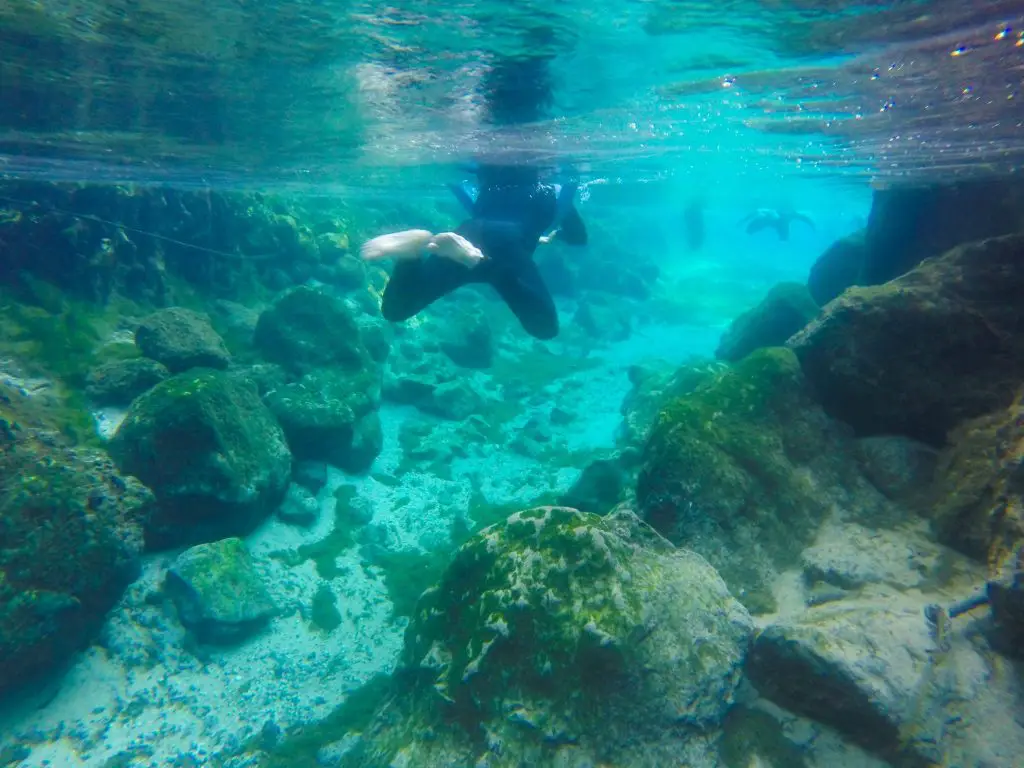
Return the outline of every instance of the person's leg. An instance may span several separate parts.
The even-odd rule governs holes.
[[[473,271],[465,266],[443,257],[431,256],[417,261],[404,261],[397,264],[384,290],[381,307],[384,318],[392,322],[400,322],[413,317],[435,301],[458,287],[471,281]]]
[[[413,229],[379,236],[363,244],[360,251],[360,257],[365,261],[375,261],[386,259],[406,260],[420,258],[433,236],[430,231],[419,229]]]
[[[489,270],[489,281],[529,334],[541,340],[549,340],[557,336],[559,329],[558,313],[553,300],[535,264],[528,260],[517,264],[514,268]]]
[[[490,283],[516,316],[525,330],[538,339],[547,340],[555,337],[559,330],[557,311],[552,298],[532,258],[537,242],[527,242],[522,227],[514,222],[475,219],[462,223],[457,231],[480,249],[487,260],[470,271],[472,281]]]

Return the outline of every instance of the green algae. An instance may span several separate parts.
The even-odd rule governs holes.
[[[394,617],[411,616],[419,599],[427,587],[438,583],[458,549],[478,531],[504,521],[511,515],[521,510],[555,503],[557,494],[551,493],[542,494],[526,502],[502,504],[490,503],[479,489],[473,488],[467,515],[456,515],[452,521],[448,543],[427,552],[411,551],[391,552],[378,547],[364,547],[363,555],[368,564],[381,569],[388,595],[394,606],[393,613]]]
[[[637,496],[647,520],[674,543],[694,549],[710,559],[746,607],[756,613],[771,612],[776,607],[770,584],[775,570],[792,564],[827,512],[827,503],[802,466],[833,449],[825,417],[810,396],[796,357],[786,348],[767,348],[753,352],[738,363],[708,377],[683,396],[671,398],[661,407],[644,449]],[[725,559],[723,551],[743,553]]]
[[[604,526],[603,518],[565,508],[550,507],[517,512],[504,522],[482,530],[459,549],[438,586],[422,595],[406,636],[404,658],[407,665],[414,668],[431,654],[430,647],[442,640],[448,660],[433,687],[471,721],[486,716],[487,701],[497,695],[507,675],[514,674],[521,684],[556,699],[570,691],[587,690],[614,678],[615,670],[621,668],[630,630],[639,624],[641,607],[635,594],[619,584],[626,562],[634,552]]]
[[[314,596],[311,608],[311,620],[314,625],[328,634],[342,624],[342,616],[337,607],[337,602],[335,594],[327,584],[321,584]]]
[[[303,544],[293,550],[278,550],[270,553],[270,556],[280,560],[293,568],[307,561],[312,561],[319,576],[325,579],[332,579],[344,575],[348,570],[337,562],[338,557],[357,543],[359,534],[366,521],[353,513],[351,502],[355,495],[355,487],[348,485],[342,485],[335,490],[334,524],[330,532],[325,537],[314,542]]]
[[[127,302],[117,302],[102,308],[69,299],[57,288],[39,279],[24,277],[16,289],[0,288],[0,354],[13,358],[28,375],[41,377],[55,382],[57,398],[50,408],[52,426],[76,443],[98,446],[100,442],[83,391],[88,371],[96,365],[139,355],[133,344],[104,344],[104,340],[116,326],[120,313],[131,313],[134,306]]]
[[[378,547],[367,547],[362,550],[365,563],[381,569],[384,583],[389,599],[393,605],[392,614],[394,618],[411,616],[421,595],[428,586],[436,583],[450,561],[451,549],[444,548],[427,552],[413,551],[391,551]]]
[[[270,751],[260,763],[260,768],[320,768],[321,764],[317,759],[317,753],[323,746],[340,741],[347,734],[362,731],[368,727],[382,704],[386,701],[393,689],[393,681],[391,675],[377,674],[361,686],[348,694],[343,703],[316,725],[299,727],[287,735],[280,745]]]
[[[808,768],[800,749],[786,738],[778,721],[766,713],[748,707],[738,706],[731,710],[724,723],[724,737],[721,748],[721,754],[726,768],[747,768],[758,761],[766,761],[769,765],[790,768]]]

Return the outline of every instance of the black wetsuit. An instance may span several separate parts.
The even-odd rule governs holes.
[[[489,173],[482,168],[479,179],[481,191],[473,205],[470,219],[462,223],[455,231],[481,250],[486,260],[471,268],[447,258],[431,255],[423,259],[397,263],[384,292],[381,312],[388,321],[398,322],[409,319],[443,296],[463,285],[474,283],[487,283],[493,286],[527,332],[538,339],[550,339],[558,335],[559,325],[555,304],[532,258],[539,240],[558,220],[558,202],[554,185],[540,183],[535,174],[516,172]],[[586,244],[586,231],[576,210],[568,206],[562,217],[560,237],[571,245]]]

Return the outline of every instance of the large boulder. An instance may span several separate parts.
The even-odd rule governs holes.
[[[779,283],[773,287],[757,306],[738,316],[724,333],[715,354],[718,359],[736,362],[757,349],[783,345],[793,334],[802,329],[818,314],[819,308],[804,285],[797,283]]]
[[[861,438],[856,441],[856,452],[865,475],[881,492],[894,501],[916,507],[928,495],[935,477],[938,453],[933,447],[907,437],[883,435]]]
[[[265,396],[265,401],[282,426],[294,456],[298,459],[323,461],[349,472],[361,472],[367,470],[382,448],[382,434],[376,410],[379,404],[380,386],[376,371],[366,370],[348,373],[341,368],[313,370],[297,381],[272,390]]]
[[[134,478],[122,476],[106,455],[88,448],[71,448],[54,432],[21,416],[25,398],[0,384],[0,693],[40,673],[55,670],[64,660],[90,642],[105,616],[137,573],[143,545],[143,526],[152,507],[153,495]]]
[[[850,424],[861,434],[902,434],[933,444],[943,444],[949,430],[966,419],[1007,406],[1024,377],[1024,313],[1024,235],[1012,235],[961,246],[925,262],[903,276],[882,286],[851,288],[825,308],[819,317],[789,341],[827,411]]]
[[[836,241],[826,249],[811,267],[807,283],[807,287],[812,299],[822,307],[837,297],[849,287],[857,284],[860,278],[866,256],[865,231],[861,231]]]
[[[719,765],[714,743],[723,719],[733,702],[753,622],[706,561],[693,553],[675,549],[625,510],[603,518],[568,508],[536,508],[511,515],[506,522],[484,529],[459,549],[439,584],[422,594],[408,628],[395,691],[339,765],[487,765],[491,766],[612,764],[624,768],[684,764],[701,768]]]
[[[174,376],[135,400],[109,446],[123,472],[136,476],[155,492],[159,508],[147,527],[146,538],[149,547],[175,546],[247,533],[279,504],[288,485],[292,459],[280,426],[259,398],[254,387],[218,371],[202,370]]]
[[[261,314],[257,322],[254,339],[256,345],[267,360],[282,365],[298,376],[317,368],[336,367],[346,370],[361,370],[367,367],[368,353],[362,342],[359,326],[342,300],[325,291],[303,286],[286,292]]]
[[[940,453],[936,473],[936,481],[921,510],[933,519],[939,538],[948,545],[990,564],[996,572],[1018,544],[1024,541],[1024,395],[1019,395],[1009,407],[964,423],[951,433],[949,446]]]
[[[923,768],[936,765],[977,766],[1016,766],[1024,745],[1024,730],[1016,717],[1020,686],[1010,666],[995,660],[983,642],[971,643],[957,636],[937,642],[923,616],[920,598],[886,593],[873,599],[846,600],[813,608],[798,616],[781,620],[759,633],[746,666],[747,675],[763,696],[792,711],[824,723],[900,768]]]
[[[230,360],[230,355],[221,337],[215,332],[207,316],[177,306],[157,311],[142,320],[135,333],[135,342],[142,354],[165,365],[173,374],[195,367],[226,368]]]
[[[664,403],[670,399],[690,393],[701,384],[711,379],[724,369],[724,364],[698,360],[693,360],[677,368],[659,364],[644,366],[639,365],[631,366],[628,372],[631,387],[621,405],[622,422],[616,434],[617,443],[623,448],[639,450],[645,443]]]
[[[730,368],[708,376],[691,390],[663,401],[643,451],[636,500],[645,519],[670,541],[700,553],[715,566],[740,600],[753,612],[771,612],[775,607],[771,586],[778,574],[797,563],[801,552],[836,506],[867,512],[885,505],[884,498],[860,475],[846,430],[827,417],[814,399],[793,353],[783,348],[758,350]]]
[[[86,393],[90,400],[99,405],[127,405],[136,397],[168,378],[170,374],[166,366],[154,360],[143,357],[109,362],[98,366],[89,372],[86,384]]]
[[[874,191],[865,237],[865,256],[858,282],[863,285],[881,284],[898,277],[929,258],[938,256],[961,244],[1024,231],[1024,183],[1016,179],[987,179],[963,181],[917,188],[899,187]]]

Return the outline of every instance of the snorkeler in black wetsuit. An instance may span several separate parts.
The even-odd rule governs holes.
[[[462,185],[452,185],[452,190],[470,216],[453,233],[433,234],[424,230],[412,230],[374,240],[364,258],[400,257],[382,297],[382,313],[390,321],[405,321],[456,288],[471,283],[487,283],[493,286],[529,334],[540,339],[552,339],[560,329],[555,304],[532,258],[537,245],[551,241],[552,234],[569,245],[585,245],[587,238],[586,227],[572,203],[576,185],[559,186],[541,181],[539,168],[526,162],[480,160],[475,170],[479,192],[475,201]],[[498,59],[486,72],[481,93],[488,123],[499,126],[527,126],[543,120],[554,99],[549,55]],[[453,246],[454,235],[465,240]],[[472,259],[463,258],[472,250]],[[416,256],[425,249],[426,257]]]
[[[575,185],[563,187],[541,182],[535,167],[484,165],[476,169],[480,192],[475,202],[460,186],[455,192],[471,216],[454,231],[483,252],[484,260],[472,267],[434,254],[412,261],[402,261],[397,264],[383,295],[382,312],[386,319],[396,322],[409,319],[443,296],[463,285],[474,283],[491,284],[519,320],[525,330],[538,339],[552,339],[558,334],[559,326],[555,305],[532,257],[543,236],[554,228],[555,236],[569,245],[585,245],[587,240],[586,229],[572,202]]]

